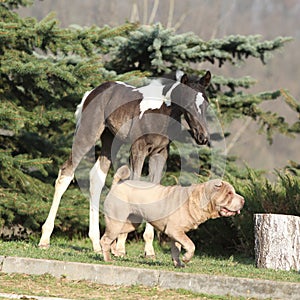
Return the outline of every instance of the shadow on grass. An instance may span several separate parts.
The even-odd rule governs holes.
[[[225,261],[227,260],[231,262],[237,262],[235,263],[251,266],[255,266],[255,262],[254,258],[241,252],[235,251],[237,250],[225,249],[219,245],[211,245],[209,246],[205,245],[200,248],[196,246],[196,249],[194,258],[203,259],[207,260],[208,259],[219,261]],[[160,252],[165,253],[163,254],[171,256],[170,243],[169,238],[164,237],[163,241],[158,242],[154,244],[154,248]],[[184,254],[184,249],[182,249],[181,254]]]
[[[208,257],[217,260],[232,260],[245,265],[254,265],[255,261],[253,257],[248,256],[240,252],[221,249],[219,249],[211,247],[211,248],[196,249],[195,255],[201,258],[202,257]]]
[[[116,263],[125,263],[132,264],[134,261],[134,263],[140,265],[138,266],[151,267],[168,267],[171,265],[168,262],[157,259],[148,259],[141,255],[141,256],[133,258],[134,257],[127,257],[127,256],[120,258],[115,257],[113,258]]]

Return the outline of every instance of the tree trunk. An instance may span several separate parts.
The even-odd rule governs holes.
[[[285,270],[300,270],[300,217],[291,215],[269,214],[255,214],[254,218],[255,234],[255,254],[257,267]]]

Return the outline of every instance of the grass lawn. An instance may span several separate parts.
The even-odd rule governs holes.
[[[126,244],[127,255],[123,258],[114,258],[113,264],[118,266],[144,268],[193,273],[199,273],[213,275],[221,275],[250,278],[256,278],[283,281],[296,282],[300,282],[300,276],[298,272],[294,271],[279,271],[264,269],[259,269],[255,267],[253,258],[245,257],[241,255],[226,255],[226,252],[222,255],[214,256],[206,254],[197,253],[189,264],[184,269],[174,269],[170,255],[170,250],[168,245],[161,246],[155,242],[156,258],[153,260],[143,258],[143,242],[130,242]],[[54,236],[51,240],[51,247],[46,250],[37,248],[38,240],[9,242],[0,241],[0,255],[49,259],[67,261],[81,262],[99,264],[108,264],[103,261],[102,255],[96,254],[92,251],[90,240],[86,238],[81,239],[68,240]]]
[[[81,280],[81,281],[68,280],[65,278],[55,278],[52,276],[47,274],[40,276],[13,274],[0,274],[0,299],[8,299],[10,298],[1,297],[1,293],[33,296],[29,298],[22,297],[21,299],[35,299],[34,296],[55,297],[77,299],[117,299],[115,300],[124,299],[134,300],[161,299],[167,300],[188,299],[196,299],[203,300],[207,299],[218,300],[243,300],[243,297],[217,296],[198,294],[182,290],[164,290],[157,287],[127,286],[116,286],[102,285],[95,283]]]

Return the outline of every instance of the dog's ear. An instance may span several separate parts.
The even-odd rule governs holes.
[[[222,187],[223,183],[221,179],[216,179],[214,183],[214,187],[217,189],[220,189]]]
[[[193,187],[193,191],[191,193],[190,199],[189,203],[193,205],[194,209],[202,209],[206,207],[210,201],[210,196],[211,192],[206,192],[207,187],[206,184],[198,184],[200,185],[190,186]]]
[[[214,180],[210,180],[206,182],[205,183],[205,192],[208,198],[213,195],[213,194],[217,192],[221,189],[223,185],[223,181],[220,179],[212,179]]]

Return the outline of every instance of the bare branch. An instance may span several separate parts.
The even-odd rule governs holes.
[[[236,133],[229,144],[227,148],[226,146],[226,155],[228,155],[228,154],[234,146],[244,132],[247,128],[249,125],[251,121],[251,118],[248,118],[244,123]]]
[[[144,0],[143,15],[143,24],[147,24],[148,14],[148,0]]]
[[[177,30],[181,27],[185,19],[189,13],[190,12],[186,12],[182,14],[180,18],[176,23],[174,26],[174,29]]]
[[[211,39],[214,39],[218,33],[218,32],[222,26],[223,27],[225,19],[230,15],[235,8],[236,4],[236,0],[233,0],[231,3],[230,7],[227,10],[226,8],[226,13],[223,13],[224,10],[222,8],[221,9],[219,4],[218,15],[218,21],[213,32],[211,36]],[[224,3],[222,2],[220,2],[223,7]]]
[[[130,22],[139,22],[139,17],[138,6],[136,1],[135,0],[132,6],[132,10],[130,20]]]
[[[170,3],[169,6],[169,10],[168,19],[167,23],[166,28],[170,28],[172,27],[172,23],[174,14],[174,0],[170,0],[169,3]]]
[[[155,2],[154,2],[150,17],[149,18],[148,24],[152,24],[154,21],[155,17],[157,13],[158,8],[160,0],[155,0]]]

